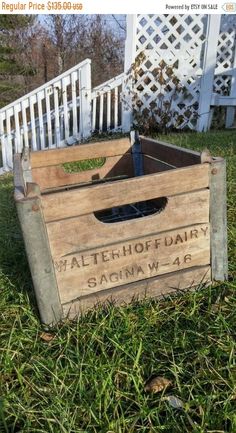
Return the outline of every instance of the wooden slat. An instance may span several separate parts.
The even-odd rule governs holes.
[[[8,167],[13,167],[13,143],[11,129],[11,117],[9,112],[7,110],[6,115],[6,125],[7,143],[6,153],[7,155],[7,161]]]
[[[80,68],[79,73],[79,84],[80,106],[80,127],[79,127],[81,139],[87,139],[91,134],[91,101],[91,62],[88,62]]]
[[[201,163],[200,153],[196,152],[186,149],[178,147],[174,145],[157,140],[146,138],[142,136],[140,137],[142,150],[143,153],[154,157],[162,161],[172,165],[176,167],[182,167]]]
[[[48,147],[51,148],[53,144],[52,135],[52,129],[51,116],[50,99],[50,90],[52,89],[48,88],[50,89],[45,89],[45,95],[46,107],[47,125],[48,143]]]
[[[78,133],[78,129],[77,112],[77,107],[76,92],[76,88],[77,72],[73,72],[71,75],[71,82],[72,100],[72,107],[73,131],[73,136],[76,137]]]
[[[63,108],[64,125],[65,133],[65,140],[68,140],[69,138],[69,131],[68,114],[68,110],[67,93],[67,81],[65,77],[63,80],[62,78],[62,90]]]
[[[6,148],[7,144],[6,142],[4,126],[4,122],[3,118],[5,117],[5,113],[0,113],[0,145],[2,157],[2,160],[3,168],[6,169],[8,168],[7,163],[7,157]]]
[[[96,128],[96,115],[97,103],[97,99],[95,96],[92,101],[93,106],[92,117],[92,130],[93,132]]]
[[[118,101],[119,103],[118,98],[118,87],[115,87],[114,92],[114,129],[117,129],[118,125]]]
[[[59,147],[62,148],[63,148],[66,143],[66,140],[64,140],[64,115],[63,111],[60,111],[59,117],[60,125],[60,140]]]
[[[57,88],[56,85],[53,90],[54,100],[54,107],[55,123],[54,128],[55,140],[56,146],[59,147],[61,138],[60,137],[60,129],[59,110],[59,101],[58,92],[60,91],[60,87],[59,84]],[[45,157],[46,159],[46,156]]]
[[[188,288],[193,289],[196,285],[209,284],[211,280],[210,266],[204,266],[184,270],[179,272],[175,272],[164,276],[150,278],[146,280],[128,284],[115,288],[93,293],[92,295],[79,298],[73,302],[67,303],[63,305],[63,315],[72,318],[76,317],[79,314],[83,313],[99,304],[104,304],[107,302],[113,302],[117,305],[124,305],[130,303],[134,300],[139,300],[151,297],[153,298],[167,295],[168,293],[175,292]]]
[[[107,95],[107,130],[109,130],[111,125],[111,92],[112,91],[108,90]]]
[[[204,224],[185,227],[161,233],[153,233],[147,236],[113,244],[109,246],[103,246],[93,249],[64,256],[59,260],[54,260],[55,271],[60,297],[62,303],[68,302],[77,297],[87,295],[92,293],[121,285],[188,268],[210,264],[210,228],[209,224]]]
[[[161,173],[153,174],[115,182],[108,182],[107,184],[81,188],[73,191],[68,191],[45,195],[42,199],[45,219],[47,222],[89,213],[100,210],[151,199],[166,196],[170,196],[209,187],[209,168],[208,164],[202,164]]]
[[[152,174],[158,172],[170,170],[175,168],[174,166],[167,164],[155,158],[148,155],[143,155],[143,159],[144,173],[147,174]]]
[[[178,227],[205,223],[209,223],[209,189],[199,191],[170,197],[164,211],[151,215],[147,217],[130,220],[124,222],[105,224],[99,221],[93,214],[85,215],[79,217],[47,223],[47,229],[51,247],[52,254],[55,259],[65,255],[70,254],[74,251],[89,249],[129,239],[135,238],[137,234],[141,237],[154,232],[159,232],[174,229]]]
[[[99,131],[101,132],[103,129],[103,121],[104,105],[104,94],[101,94],[100,97],[99,114]]]
[[[39,125],[40,143],[40,148],[43,149],[45,148],[45,140],[44,127],[43,118],[42,105],[42,101],[38,93],[37,98],[38,109]]]
[[[212,277],[214,280],[223,281],[228,279],[228,265],[227,242],[227,207],[226,200],[227,202],[226,181],[226,163],[224,159],[218,158],[220,159],[214,161],[211,165],[210,188],[210,206],[211,210],[210,214],[211,228],[211,250],[212,272]]]
[[[29,103],[29,102],[27,99],[26,101],[22,101],[22,119],[23,125],[24,141],[24,145],[25,147],[29,147],[28,131],[27,120],[26,111],[26,107],[28,107]]]
[[[52,149],[47,151],[37,152],[33,152],[31,155],[31,163],[33,168],[60,164],[64,163],[101,157],[106,157],[120,155],[131,151],[130,146],[130,142],[128,138],[120,138],[122,139],[85,144],[68,148],[58,149]]]
[[[32,148],[33,150],[37,150],[36,132],[35,125],[35,120],[34,105],[33,98],[31,97],[29,98],[30,110],[30,120],[31,134],[31,138]]]
[[[102,179],[106,177],[111,177],[115,176],[124,175],[131,177],[133,174],[133,166],[131,154],[122,156],[108,157],[104,165],[99,168],[76,173],[66,173],[62,166],[53,166],[34,168],[32,169],[32,173],[34,181],[40,186],[41,191],[47,190],[51,188],[88,182],[95,180]]]
[[[15,152],[21,152],[22,147],[21,138],[20,128],[19,119],[19,109],[17,109],[17,106],[14,106],[14,113],[15,131]]]

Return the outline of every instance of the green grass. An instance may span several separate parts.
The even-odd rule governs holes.
[[[65,163],[62,165],[65,172],[69,173],[73,173],[80,172],[87,170],[91,170],[95,168],[101,168],[104,164],[106,160],[106,158],[100,157],[101,158],[96,158],[88,160],[74,161],[76,162]]]
[[[202,134],[176,134],[160,138],[167,141],[199,150],[208,147],[214,155],[226,156],[228,163],[228,208],[230,277],[227,283],[159,301],[148,301],[121,308],[110,306],[89,313],[78,322],[67,322],[51,331],[56,337],[47,344],[40,336],[44,328],[39,322],[32,292],[32,286],[13,201],[11,176],[3,177],[0,184],[0,371],[0,412],[1,424],[0,431],[12,433],[61,433],[109,432],[120,433],[211,433],[236,432],[236,313],[235,246],[236,240],[235,207],[236,135],[234,131]],[[152,375],[164,376],[172,381],[173,387],[159,394],[148,395],[144,391],[144,383]],[[174,395],[183,401],[183,409],[173,409],[165,398],[169,395]]]

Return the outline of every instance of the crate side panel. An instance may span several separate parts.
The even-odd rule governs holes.
[[[109,177],[114,177],[118,176],[123,177],[132,177],[134,174],[133,165],[133,161],[131,155],[119,155],[121,156],[107,157],[105,162],[103,166],[99,168],[86,170],[76,173],[67,173],[61,165],[33,168],[32,171],[33,178],[36,183],[38,183],[42,191],[63,186],[69,186],[75,184],[97,181],[104,178]]]
[[[73,318],[100,304],[103,304],[107,302],[113,302],[117,305],[121,305],[130,303],[134,300],[139,300],[151,297],[153,298],[162,296],[172,292],[178,292],[184,289],[193,289],[200,285],[211,283],[211,270],[209,266],[204,266],[202,267],[188,269],[159,277],[155,277],[145,280],[114,288],[114,289],[97,292],[89,296],[84,297],[63,305],[63,315],[68,317]]]
[[[141,237],[156,232],[166,231],[187,225],[201,224],[209,222],[209,190],[206,189],[190,193],[169,197],[168,202],[164,210],[158,213],[143,218],[139,218],[117,223],[102,223],[92,214],[46,223],[53,258],[58,260],[64,255],[72,253],[74,249],[84,250],[107,245],[117,242],[135,238],[137,234]]]
[[[148,155],[143,155],[143,159],[144,173],[147,174],[152,174],[158,172],[170,170],[175,168],[175,167],[169,164],[167,164],[155,158]]]
[[[31,164],[32,168],[41,167],[60,164],[64,163],[95,158],[102,157],[106,157],[119,155],[131,152],[130,141],[128,138],[120,138],[122,139],[111,140],[101,142],[86,144],[82,144],[70,147],[59,149],[52,149],[41,151],[31,153]]]
[[[202,164],[170,171],[142,176],[135,178],[113,182],[109,182],[102,185],[95,185],[91,187],[85,187],[70,191],[59,192],[42,196],[42,201],[44,213],[45,221],[48,222],[85,214],[105,209],[123,205],[165,196],[169,196],[197,190],[205,188],[209,186],[209,164]]]
[[[87,295],[97,291],[103,290],[131,282],[137,281],[183,269],[210,264],[210,229],[209,224],[201,224],[160,233],[154,233],[148,236],[93,249],[82,252],[74,250],[71,254],[65,255],[59,260],[54,260],[55,272],[61,300],[62,304],[80,296]]]
[[[167,143],[152,139],[140,136],[142,152],[151,156],[152,156],[176,167],[183,167],[187,166],[201,163],[201,154],[198,152],[183,148]]]

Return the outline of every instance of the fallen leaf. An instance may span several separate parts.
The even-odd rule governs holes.
[[[184,404],[182,400],[181,400],[177,397],[173,395],[169,395],[171,396],[164,397],[164,400],[167,400],[172,407],[178,409],[182,409],[184,406]]]
[[[53,339],[54,341],[55,335],[50,333],[44,332],[43,331],[40,335],[41,340],[42,340],[49,343],[49,341],[50,343]]]
[[[144,389],[147,392],[156,393],[160,392],[164,389],[171,386],[172,384],[172,382],[166,378],[157,376],[158,377],[155,377],[146,382]]]

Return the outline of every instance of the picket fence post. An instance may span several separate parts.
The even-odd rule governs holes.
[[[236,45],[235,43],[234,52],[234,58],[232,68],[232,73],[231,86],[230,97],[236,97]],[[235,116],[235,107],[231,106],[229,107],[227,107],[226,114],[226,120],[225,127],[227,128],[232,127],[234,122]]]
[[[80,105],[80,128],[79,128],[81,135],[81,139],[85,139],[89,137],[91,133],[92,127],[92,109],[91,88],[91,60],[84,64],[80,71],[79,85]]]
[[[127,15],[126,22],[126,27],[127,31],[125,47],[124,75],[123,85],[122,90],[122,132],[129,132],[131,128],[132,122],[132,114],[133,110],[132,103],[132,80],[131,67],[135,60],[136,52],[136,42],[137,20],[137,15],[132,14]]]
[[[208,19],[207,26],[205,48],[203,63],[201,82],[200,86],[199,109],[198,111],[199,117],[197,125],[197,131],[201,132],[206,131],[209,127],[209,121],[211,117],[210,107],[211,103],[213,89],[214,75],[216,63],[217,51],[218,39],[220,31],[221,15],[208,15]]]

